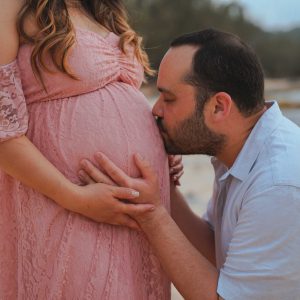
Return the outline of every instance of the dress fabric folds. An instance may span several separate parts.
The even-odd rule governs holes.
[[[143,77],[143,70],[134,55],[134,51],[129,46],[125,54],[118,47],[119,37],[110,32],[106,38],[93,32],[76,28],[76,43],[70,51],[68,60],[71,70],[79,79],[75,80],[59,72],[49,73],[42,71],[46,92],[34,75],[30,63],[31,45],[21,45],[16,61],[0,67],[0,143],[25,134],[47,159],[71,181],[80,185],[78,175],[79,163],[82,158],[88,158],[94,161],[94,154],[98,151],[102,151],[130,176],[136,177],[140,175],[133,161],[133,153],[139,153],[151,163],[158,175],[163,203],[169,210],[169,181],[167,156],[147,100],[139,90]],[[115,300],[170,299],[170,284],[164,273],[145,236],[141,233],[119,226],[113,226],[94,222],[82,216],[63,209],[50,199],[23,185],[11,177],[0,171],[0,299],[88,299]],[[50,69],[54,69],[50,59],[47,63]]]

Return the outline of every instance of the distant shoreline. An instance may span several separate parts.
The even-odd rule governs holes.
[[[300,98],[298,104],[297,102],[293,102],[286,100],[281,100],[279,103],[280,108],[287,109],[300,109]]]
[[[266,93],[278,92],[279,91],[296,90],[300,89],[300,78],[293,79],[283,78],[266,78],[265,81],[265,89]]]
[[[284,109],[300,109],[300,78],[295,79],[281,78],[276,79],[270,78],[265,78],[265,95],[266,99],[278,99],[280,107]],[[141,90],[150,101],[151,102],[155,101],[158,98],[159,94],[157,91],[155,83],[150,83],[152,84],[147,84],[143,85]],[[289,93],[297,93],[297,99],[293,101],[286,96]],[[279,94],[283,95],[279,97]],[[299,92],[299,99],[298,97]]]

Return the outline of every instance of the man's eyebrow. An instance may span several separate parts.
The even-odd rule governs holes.
[[[161,87],[157,87],[157,90],[161,93],[166,93],[171,95],[174,96],[174,94],[169,90],[165,88]]]

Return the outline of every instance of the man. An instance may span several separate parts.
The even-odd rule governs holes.
[[[145,203],[154,205],[149,212],[133,215],[153,246],[165,270],[177,288],[186,299],[267,299],[300,299],[300,161],[299,157],[300,143],[300,129],[282,115],[277,103],[264,101],[264,80],[261,66],[252,50],[234,35],[214,30],[206,30],[180,37],[172,43],[160,66],[157,84],[160,96],[153,109],[167,152],[173,154],[204,154],[212,156],[212,162],[215,172],[215,181],[211,199],[204,219],[194,215],[185,202],[182,195],[175,188],[172,197],[172,215],[176,224],[161,204],[156,176],[147,162],[137,155],[135,159],[143,178],[130,178],[102,154],[98,154],[98,162],[117,185],[136,189],[141,195],[134,203]],[[84,170],[96,181],[106,182],[107,178],[91,165]]]

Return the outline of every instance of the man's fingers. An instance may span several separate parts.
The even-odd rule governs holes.
[[[155,208],[153,205],[149,204],[133,204],[127,203],[127,204],[120,202],[119,202],[117,207],[118,211],[123,214],[116,219],[116,224],[121,225],[123,225],[135,230],[141,230],[140,226],[138,224],[134,219],[134,217],[140,216],[142,214],[152,212]]]
[[[168,155],[169,163],[169,164],[171,167],[181,163],[182,161],[182,156],[180,155]]]
[[[86,171],[81,170],[78,173],[78,175],[81,181],[86,184],[92,184],[96,182],[85,172]]]
[[[119,168],[110,160],[102,153],[98,152],[99,153],[96,153],[95,157],[97,161],[101,166],[109,177],[120,186],[129,186],[130,179],[128,175]]]
[[[180,170],[180,172],[173,175],[171,175],[173,181],[175,181],[181,178],[181,177],[184,173],[183,169],[181,172]]]
[[[173,163],[175,155],[168,155],[169,166],[173,166]]]
[[[175,186],[181,186],[180,180],[175,180],[174,183]]]
[[[173,161],[174,165],[178,164],[182,162],[182,155],[174,155],[174,157]]]
[[[182,169],[183,171],[183,166],[184,165],[180,164],[178,165],[177,165],[173,167],[170,168],[170,175],[172,175],[178,173],[178,174],[181,173]]]
[[[135,162],[143,177],[143,178],[152,180],[156,178],[156,175],[150,164],[145,160],[139,154],[135,154],[134,156]]]
[[[80,162],[80,164],[81,166],[87,175],[95,182],[99,183],[103,183],[112,185],[116,185],[114,181],[113,181],[106,175],[102,172],[89,161],[90,160],[85,159]]]

